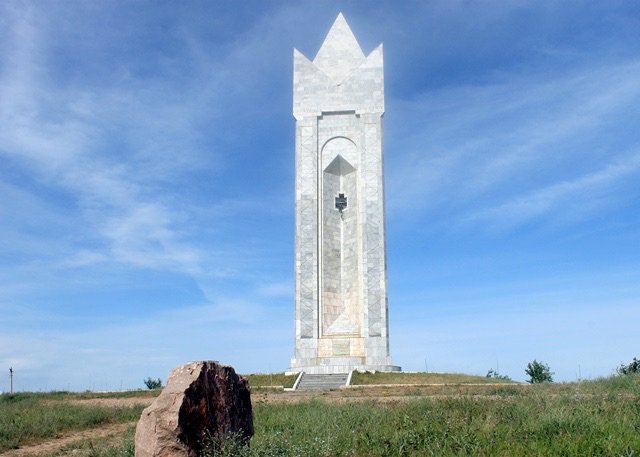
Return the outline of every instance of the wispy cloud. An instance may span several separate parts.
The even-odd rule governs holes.
[[[16,371],[16,388],[20,390],[31,389],[111,389],[140,387],[143,379],[148,376],[164,377],[172,367],[190,360],[216,359],[224,363],[231,363],[239,370],[246,372],[253,369],[264,372],[283,368],[290,354],[286,345],[291,337],[288,312],[278,308],[268,310],[272,324],[264,325],[267,311],[263,305],[231,299],[222,301],[221,305],[199,305],[158,312],[143,318],[121,319],[113,323],[101,323],[89,328],[72,328],[61,332],[37,328],[26,338],[17,331],[4,331],[0,338],[0,360],[13,366]],[[0,391],[7,388],[0,381]],[[254,341],[262,341],[258,346]]]
[[[446,339],[463,328],[462,342],[483,340],[484,349],[501,342],[490,337],[491,322],[528,330],[518,319],[516,302],[572,303],[559,315],[548,309],[529,317],[568,319],[562,330],[584,338],[584,319],[571,326],[571,310],[579,314],[583,286],[605,277],[589,291],[601,302],[624,311],[637,295],[637,271],[614,283],[603,269],[628,270],[637,256],[637,180],[639,175],[637,21],[628,7],[602,5],[580,9],[552,3],[497,2],[481,6],[449,2],[366,5],[311,1],[292,4],[257,2],[250,8],[238,9],[231,3],[173,4],[131,7],[120,2],[80,3],[10,0],[0,4],[0,365],[14,363],[35,389],[45,370],[49,388],[105,388],[94,380],[109,379],[111,389],[122,371],[124,386],[135,386],[146,376],[162,376],[171,366],[194,358],[216,358],[257,370],[284,369],[291,350],[294,134],[291,113],[291,51],[294,46],[312,56],[341,7],[366,51],[385,41],[387,104],[385,134],[390,260],[391,314],[402,316],[398,326],[392,325],[392,347],[412,361],[420,343],[466,361],[466,343],[449,353],[432,338]],[[544,282],[546,265],[568,266],[567,281],[581,268],[590,273],[557,300],[558,286]],[[585,235],[569,246],[537,228],[550,226],[556,236],[558,223],[604,235],[584,248]],[[460,313],[460,296],[484,306],[479,329],[477,316]],[[515,241],[519,228],[534,229],[536,248]],[[617,253],[595,266],[583,264],[604,251]],[[419,241],[447,255],[420,252]],[[433,302],[439,307],[435,317],[422,318]],[[523,347],[532,340],[522,337],[510,345]],[[604,222],[615,221],[620,231],[610,232]],[[437,239],[425,237],[424,231],[440,231]],[[391,251],[402,242],[407,252]],[[519,293],[506,298],[505,288]]]
[[[111,242],[111,252],[116,260],[142,267],[174,269],[196,275],[200,273],[201,255],[197,249],[187,245],[183,245],[177,240],[178,236],[175,230],[171,225],[172,221],[169,211],[157,204],[138,204],[128,213],[108,222],[104,233]]]
[[[200,142],[203,130],[201,115],[206,112],[206,118],[215,118],[224,75],[210,75],[211,68],[223,68],[225,62],[208,61],[197,64],[189,86],[173,87],[165,80],[151,80],[126,74],[110,85],[83,85],[82,81],[71,83],[57,81],[47,67],[54,35],[54,26],[46,15],[46,8],[13,6],[5,8],[11,17],[8,37],[3,58],[6,62],[0,75],[0,153],[52,194],[46,198],[49,205],[55,201],[65,213],[66,224],[78,241],[72,244],[60,241],[69,234],[51,232],[46,243],[58,243],[67,247],[56,264],[77,267],[94,263],[115,262],[143,268],[162,269],[186,273],[202,281],[216,263],[215,251],[195,240],[188,220],[203,206],[200,200],[190,204],[188,193],[181,193],[191,171],[205,166],[213,176],[224,157],[210,149],[205,160]],[[13,193],[17,199],[12,206],[4,205],[3,212],[11,211],[13,220],[23,218],[20,201],[35,201],[42,197],[22,191]],[[208,224],[232,216],[227,212],[208,211]],[[236,210],[247,207],[245,202],[228,202]],[[219,244],[216,251],[239,250]],[[24,233],[21,240],[24,244],[29,235]],[[233,264],[232,259],[225,259],[225,265]],[[173,95],[183,89],[182,97]]]
[[[633,150],[616,149],[615,140],[609,141],[618,129],[628,128],[633,122],[629,117],[640,100],[640,91],[636,83],[640,65],[636,60],[615,64],[594,62],[592,66],[573,69],[570,74],[547,72],[531,75],[512,75],[503,82],[487,85],[447,88],[409,102],[398,102],[398,109],[405,110],[411,120],[406,127],[395,127],[396,138],[403,139],[390,147],[402,151],[389,165],[389,207],[398,212],[411,210],[412,215],[448,208],[447,226],[465,221],[475,221],[476,214],[484,211],[496,217],[495,206],[504,207],[504,226],[516,226],[527,218],[521,219],[522,212],[510,213],[514,206],[533,204],[528,211],[532,214],[550,206],[550,200],[557,201],[560,194],[589,190],[593,186],[595,192],[626,178],[636,170],[637,158]],[[508,203],[495,205],[506,197]],[[503,190],[508,188],[511,195],[505,196]],[[627,194],[625,198],[633,198],[633,194]],[[601,209],[607,202],[601,201]]]
[[[504,203],[472,213],[466,217],[462,223],[477,227],[478,225],[493,229],[505,229],[519,225],[541,216],[546,216],[560,223],[573,223],[582,220],[603,209],[609,209],[621,200],[626,200],[633,196],[637,184],[640,179],[640,154],[636,154],[616,163],[610,164],[602,169],[574,179],[559,182],[516,197],[510,198]]]

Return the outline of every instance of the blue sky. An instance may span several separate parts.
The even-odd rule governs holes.
[[[386,95],[385,152],[391,353],[395,363],[407,369],[485,374],[490,367],[522,381],[526,363],[536,358],[549,364],[559,380],[603,376],[639,354],[640,282],[640,10],[636,2],[463,1],[401,2],[234,2],[79,1],[33,2],[8,0],[0,3],[0,366],[0,391],[8,389],[8,368],[13,366],[18,390],[139,388],[146,376],[165,378],[170,368],[193,359],[213,359],[232,364],[242,373],[286,370],[293,350],[294,122],[292,116],[292,48],[313,58],[339,10],[344,13],[366,54],[384,42]]]

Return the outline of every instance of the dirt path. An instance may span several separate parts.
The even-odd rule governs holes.
[[[65,446],[77,441],[88,439],[102,438],[123,433],[131,426],[135,426],[136,421],[128,423],[105,425],[92,429],[70,433],[54,439],[38,444],[27,446],[0,454],[3,457],[15,457],[38,456],[47,456],[54,452],[58,451]]]
[[[155,397],[131,397],[127,398],[98,398],[86,399],[70,400],[69,403],[80,405],[88,405],[114,408],[123,407],[131,407],[138,405],[149,406],[155,399]]]
[[[94,439],[107,437],[124,433],[130,426],[135,426],[136,421],[127,423],[102,425],[98,427],[81,431],[66,433],[59,437],[37,444],[25,446],[14,450],[6,451],[0,455],[2,457],[47,456],[74,442],[89,439]],[[137,405],[149,406],[155,398],[151,397],[132,397],[128,398],[100,398],[73,400],[68,402],[81,405],[96,405],[106,407],[129,407]]]

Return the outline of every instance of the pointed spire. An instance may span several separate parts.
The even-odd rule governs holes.
[[[325,39],[313,62],[316,66],[325,73],[339,85],[351,72],[365,61],[365,57],[357,41],[343,15],[340,12]]]

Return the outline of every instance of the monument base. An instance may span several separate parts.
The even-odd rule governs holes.
[[[309,374],[347,374],[353,370],[359,371],[386,372],[401,372],[401,366],[385,365],[363,365],[347,368],[349,369],[342,369],[341,367],[331,366],[315,366],[296,368],[289,368],[285,373],[285,375],[295,375],[301,372]]]
[[[287,372],[288,374],[303,372],[311,374],[342,374],[351,372],[352,370],[389,372],[394,371],[401,371],[401,367],[393,365],[388,349],[388,339],[381,337],[344,337],[338,338],[298,339],[296,343],[295,353]]]
[[[302,360],[292,359],[290,368],[284,373],[290,375],[302,372],[310,374],[345,374],[351,372],[352,370],[365,371],[396,372],[401,371],[401,367],[385,363],[365,363],[362,357],[322,357],[324,358],[304,359]]]

